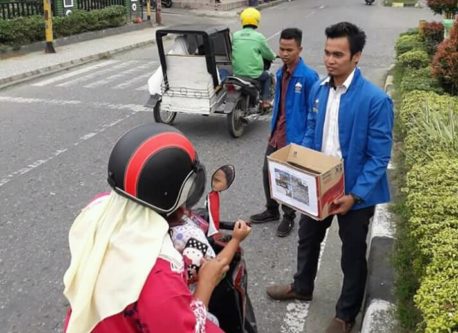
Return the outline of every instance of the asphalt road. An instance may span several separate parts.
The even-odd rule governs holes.
[[[108,189],[105,179],[108,155],[117,138],[130,128],[153,120],[152,114],[144,111],[143,105],[147,98],[146,80],[158,65],[156,48],[151,46],[133,51],[0,91],[0,198],[0,332],[39,333],[60,332],[67,303],[62,296],[62,276],[69,263],[67,234],[74,217],[94,195]],[[249,273],[250,292],[256,311],[260,333],[320,332],[331,317],[340,286],[339,243],[334,228],[329,234],[322,259],[314,300],[311,304],[271,302],[265,295],[265,287],[274,282],[289,282],[295,270],[296,240],[295,232],[283,239],[275,237],[276,224],[256,225],[251,236],[244,244]],[[265,34],[274,50],[278,45],[279,30],[295,25],[303,30],[303,59],[325,76],[322,60],[325,26],[347,19],[361,26],[368,34],[368,41],[360,67],[368,78],[381,85],[387,69],[393,61],[393,43],[398,33],[417,25],[419,19],[432,17],[430,10],[410,8],[386,8],[379,5],[365,6],[362,1],[338,0],[298,0],[263,10],[261,31]],[[228,135],[225,118],[177,115],[176,126],[194,142],[201,158],[210,172],[226,162],[236,165],[237,174],[235,183],[221,198],[223,220],[245,218],[261,210],[264,203],[261,179],[261,169],[269,128],[268,119],[251,123],[242,138],[235,140]],[[238,28],[238,20],[218,19],[220,23],[228,23],[233,31]],[[194,18],[201,23],[209,18]]]

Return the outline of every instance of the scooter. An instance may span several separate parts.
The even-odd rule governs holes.
[[[230,268],[223,279],[214,290],[209,305],[209,312],[217,317],[221,328],[224,332],[233,333],[257,333],[258,331],[253,307],[248,292],[248,282],[246,265],[243,254],[243,249],[239,248],[230,264]],[[212,189],[208,194],[206,200],[206,207],[200,209],[192,210],[190,217],[206,234],[211,245],[217,254],[224,248],[226,243],[230,240],[230,235],[221,234],[220,229],[233,230],[234,222],[225,222],[220,220],[220,193],[230,187],[235,177],[235,168],[231,165],[224,165],[214,172],[212,178]]]
[[[266,114],[271,111],[271,107],[267,108],[263,108],[260,103],[260,93],[262,89],[258,80],[247,78],[243,78],[235,76],[228,76],[223,81],[223,87],[226,92],[225,113],[232,115],[232,118],[228,118],[228,124],[229,130],[232,136],[237,137],[241,136],[244,130],[244,126],[248,124],[249,121],[258,119],[262,115]],[[269,72],[271,84],[270,84],[272,96],[275,85],[275,76]],[[270,61],[264,60],[264,67],[265,71],[269,70],[272,62]]]

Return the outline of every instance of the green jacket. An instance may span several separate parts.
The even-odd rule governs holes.
[[[233,74],[237,76],[242,76],[252,78],[258,78],[264,70],[264,64],[263,59],[271,61],[275,59],[276,55],[270,48],[265,37],[260,33],[254,29],[249,27],[247,27],[234,33],[232,40],[232,60]]]

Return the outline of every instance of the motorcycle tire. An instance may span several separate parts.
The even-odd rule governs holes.
[[[365,0],[367,6],[368,5],[372,5],[373,4],[375,0]]]
[[[153,112],[154,118],[157,123],[172,124],[177,114],[176,112],[162,111],[161,110],[161,101],[158,101],[154,107]]]
[[[227,125],[229,132],[233,138],[238,138],[243,135],[245,125],[243,121],[242,120],[242,115],[243,117],[245,107],[244,106],[243,98],[240,98],[237,102],[234,109],[231,113],[227,114]]]
[[[162,0],[161,2],[162,6],[164,6],[166,8],[171,8],[173,3],[172,4],[172,0]]]

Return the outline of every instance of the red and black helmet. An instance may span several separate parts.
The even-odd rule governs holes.
[[[188,208],[194,206],[203,194],[205,187],[205,168],[200,164],[193,144],[178,130],[165,124],[151,123],[134,128],[122,136],[115,145],[111,153],[108,166],[108,183],[115,191],[141,204],[149,207],[163,215],[169,215],[185,203]]]

